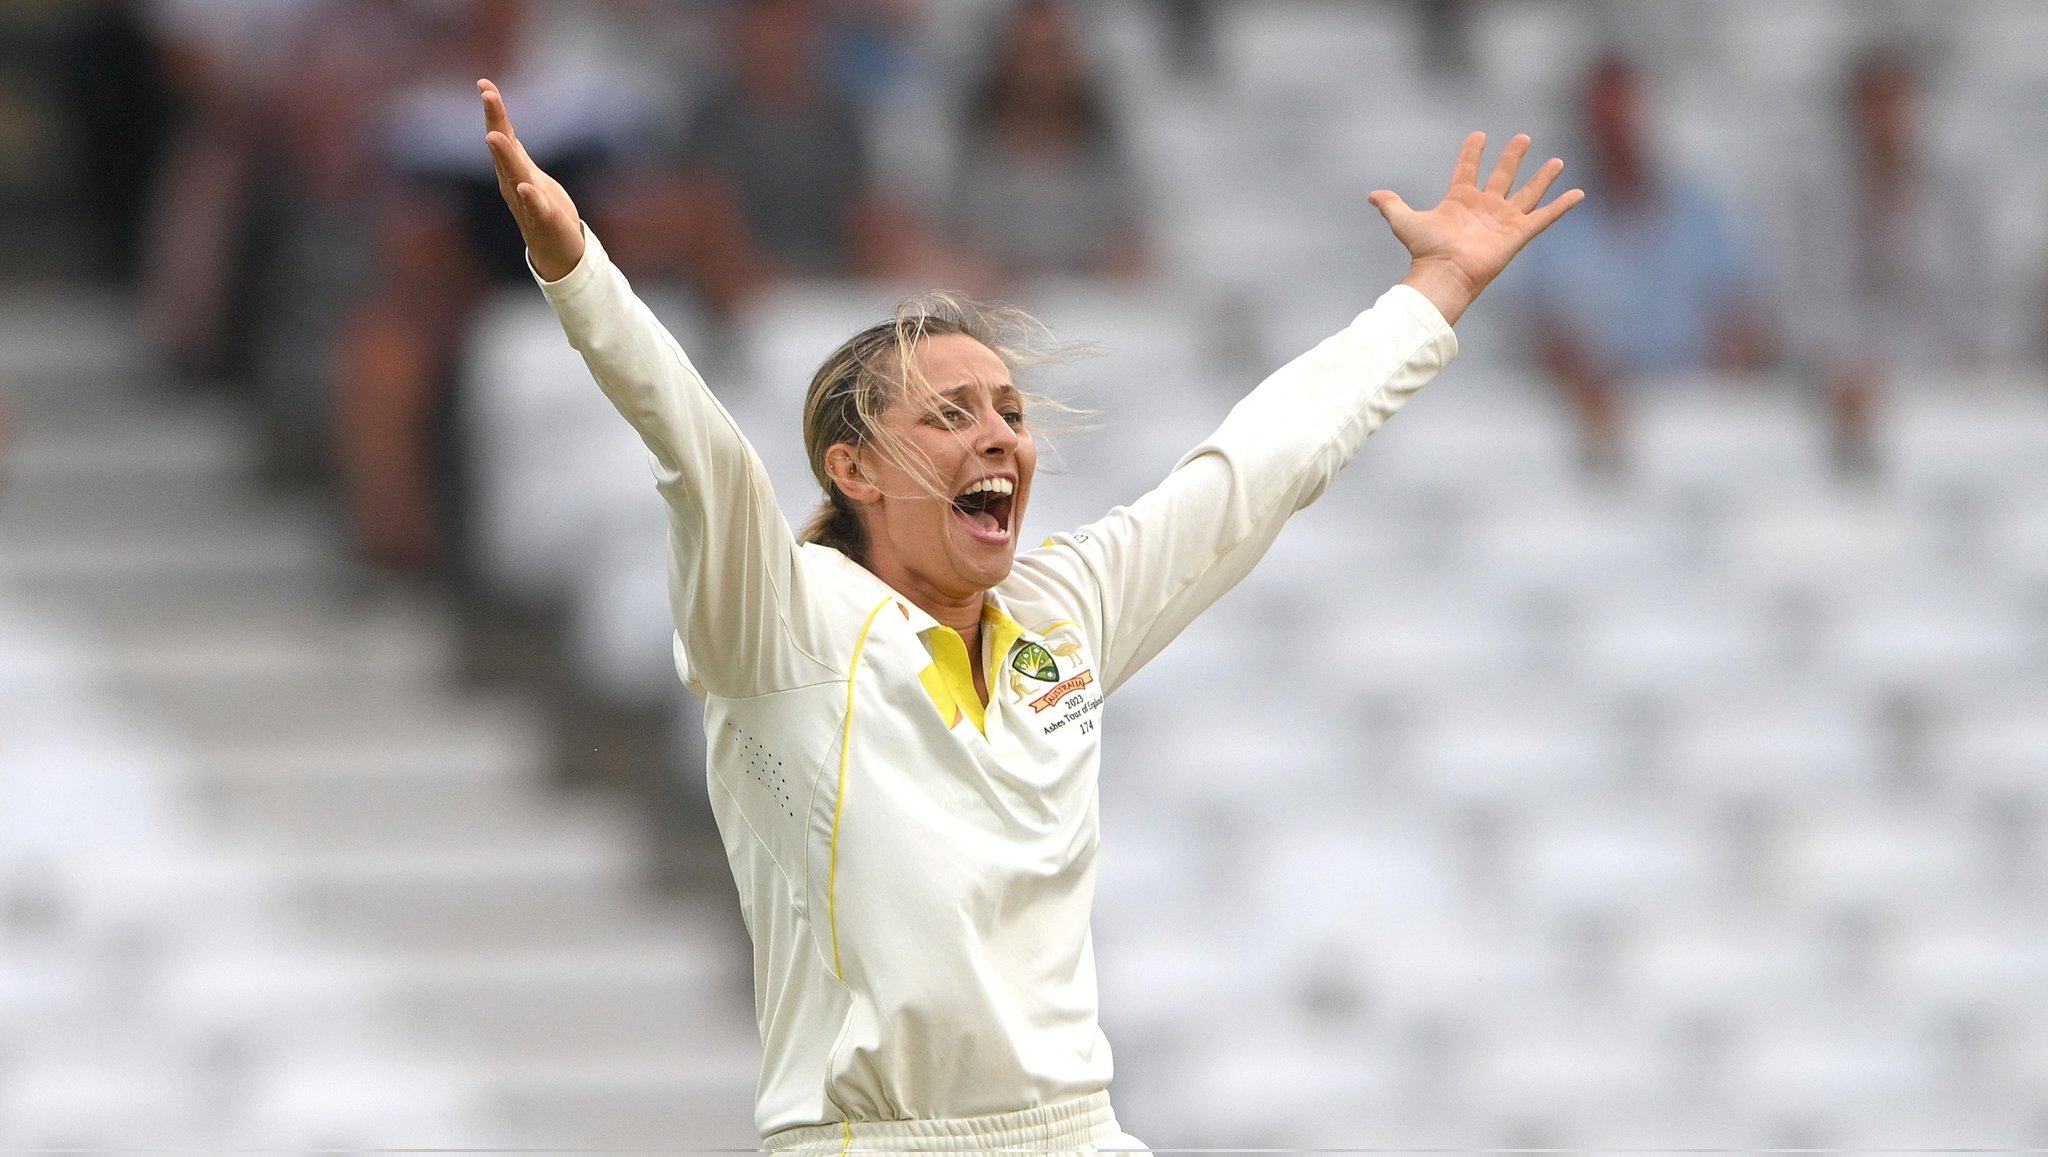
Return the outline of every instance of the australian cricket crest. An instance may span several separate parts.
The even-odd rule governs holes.
[[[1010,666],[1017,672],[1032,679],[1043,682],[1057,682],[1060,677],[1059,670],[1051,653],[1043,646],[1034,642],[1025,642],[1014,652]]]

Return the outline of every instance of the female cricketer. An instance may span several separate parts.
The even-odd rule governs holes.
[[[601,389],[644,439],[669,514],[677,670],[705,701],[709,790],[754,946],[757,1017],[765,1048],[755,1120],[770,1150],[931,1152],[1139,1150],[1110,1107],[1111,1052],[1099,1028],[1089,921],[1098,841],[1097,773],[1105,699],[1259,560],[1289,516],[1315,499],[1373,431],[1456,354],[1452,323],[1524,245],[1584,197],[1578,189],[1541,201],[1564,166],[1554,158],[1514,190],[1529,138],[1516,136],[1481,183],[1482,134],[1467,138],[1441,204],[1418,212],[1387,190],[1370,197],[1413,258],[1409,273],[1349,326],[1264,380],[1146,496],[1022,554],[1016,549],[1038,458],[1014,368],[1012,314],[937,294],[916,298],[827,357],[808,389],[802,433],[826,502],[800,534],[785,523],[756,454],[670,335],[635,296],[562,187],[526,155],[495,84],[480,80],[487,144],[540,286]]]

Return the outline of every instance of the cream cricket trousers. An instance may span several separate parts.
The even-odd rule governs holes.
[[[1150,1153],[1143,1144],[1120,1129],[1105,1091],[1072,1101],[1023,1111],[971,1118],[884,1122],[866,1122],[802,1127],[781,1131],[766,1139],[765,1148],[771,1154],[991,1154],[1009,1152],[1041,1154]]]

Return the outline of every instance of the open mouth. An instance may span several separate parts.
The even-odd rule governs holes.
[[[1008,478],[986,478],[968,487],[953,500],[955,514],[977,540],[994,545],[1005,543],[1010,540],[1015,499],[1015,483]]]

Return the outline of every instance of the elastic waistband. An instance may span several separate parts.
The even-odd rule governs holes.
[[[1006,1150],[1046,1152],[1091,1150],[1093,1141],[1119,1132],[1106,1090],[1070,1101],[1021,1111],[970,1118],[843,1123],[800,1127],[780,1131],[765,1139],[764,1145],[771,1153],[966,1153]]]

